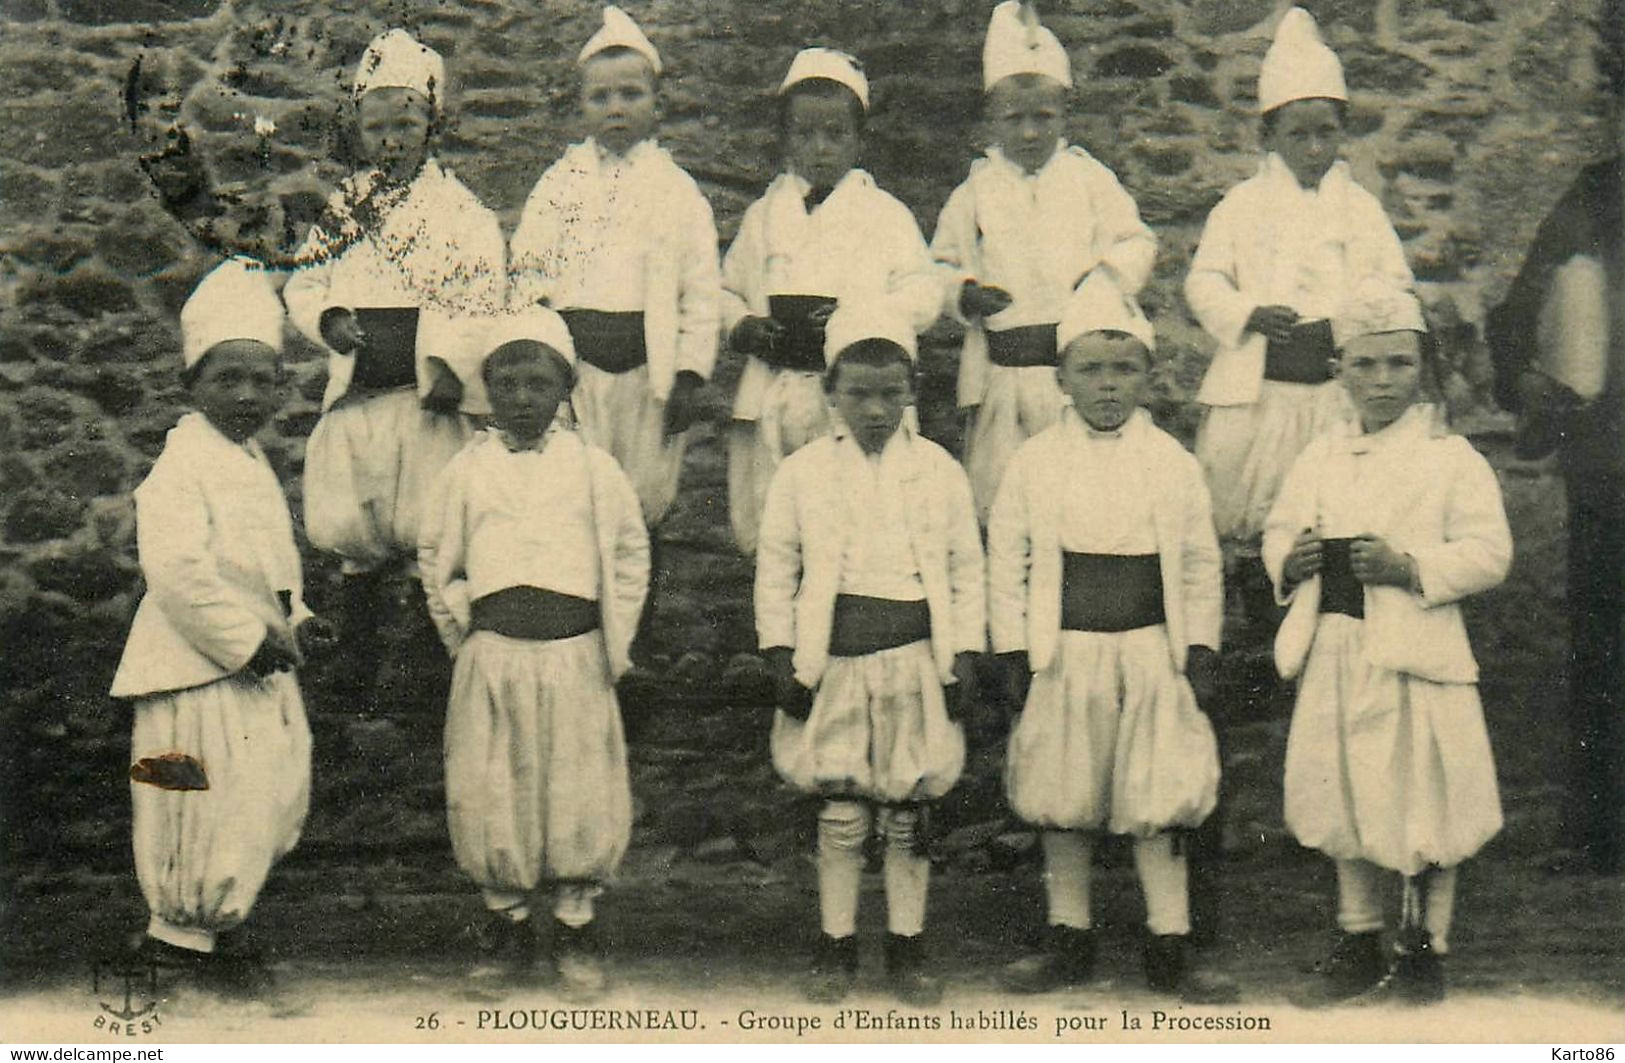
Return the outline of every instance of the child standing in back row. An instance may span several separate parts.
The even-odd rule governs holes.
[[[1056,383],[1056,325],[1073,291],[1094,271],[1105,271],[1126,295],[1135,296],[1150,278],[1157,242],[1113,173],[1082,148],[1067,144],[1063,136],[1072,77],[1069,56],[1052,33],[1038,24],[1031,4],[1007,0],[995,9],[988,28],[983,57],[986,117],[995,142],[945,204],[933,238],[932,252],[950,277],[945,310],[967,326],[958,379],[958,405],[970,413],[963,458],[984,524],[1006,465],[1022,442],[1058,421],[1064,398]]]
[[[534,305],[498,318],[487,336],[482,376],[489,392],[494,426],[453,458],[437,481],[425,514],[420,564],[430,609],[455,666],[445,731],[446,787],[450,834],[458,864],[480,886],[490,917],[490,941],[514,974],[528,975],[538,947],[529,906],[533,890],[547,886],[553,917],[554,964],[566,992],[593,997],[605,986],[592,902],[628,847],[632,814],[626,750],[613,682],[629,668],[629,647],[648,584],[648,540],[631,486],[614,460],[554,420],[573,383],[573,344],[559,315]]]
[[[1442,427],[1432,404],[1422,401],[1424,322],[1415,298],[1375,278],[1338,315],[1339,386],[1347,388],[1357,419],[1316,439],[1291,466],[1264,530],[1264,560],[1288,611],[1276,642],[1276,662],[1283,677],[1301,677],[1286,750],[1284,819],[1301,844],[1325,852],[1336,864],[1340,937],[1308,999],[1333,1003],[1389,985],[1400,998],[1424,1003],[1442,998],[1459,865],[1499,831],[1502,819],[1493,759],[1476,684],[1478,672],[1458,603],[1505,580],[1513,548],[1495,472],[1468,441]],[[1384,878],[1403,877],[1402,919],[1389,964],[1382,947]]]
[[[809,48],[798,53],[778,91],[780,137],[786,169],[747,211],[724,261],[723,321],[734,349],[748,355],[734,405],[729,454],[730,509],[736,541],[747,554],[754,554],[762,508],[773,473],[783,458],[828,430],[823,325],[837,304],[855,299],[889,302],[917,332],[927,329],[939,315],[940,286],[918,226],[908,208],[881,189],[857,163],[870,101],[868,81],[854,58],[827,48]]]
[[[717,237],[711,209],[693,179],[656,142],[661,57],[639,27],[619,7],[607,6],[602,26],[579,52],[580,113],[589,134],[544,173],[530,193],[510,244],[513,305],[543,304],[561,313],[570,330],[580,362],[572,402],[582,438],[612,454],[633,481],[647,526],[657,528],[675,499],[688,431],[697,416],[696,393],[712,372],[717,352],[719,274]]]
[[[283,309],[262,265],[230,258],[205,277],[182,310],[183,378],[195,408],[169,432],[163,452],[135,493],[139,558],[146,585],[110,694],[134,699],[131,784],[135,870],[151,914],[143,949],[155,963],[192,970],[209,983],[236,993],[264,987],[267,973],[246,956],[222,945],[222,937],[247,919],[273,864],[295,846],[309,802],[311,739],[295,670],[307,652],[331,644],[331,632],[303,604],[301,569],[286,503],[276,475],[253,438],[280,406]]]

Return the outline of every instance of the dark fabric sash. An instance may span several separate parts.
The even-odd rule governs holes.
[[[1310,384],[1324,383],[1332,378],[1336,352],[1331,322],[1323,319],[1295,326],[1288,341],[1269,340],[1266,347],[1264,379],[1271,381]]]
[[[514,586],[474,599],[471,608],[471,630],[488,631],[511,638],[538,641],[551,641],[575,637],[597,629],[601,620],[598,602],[530,586]]]
[[[987,335],[989,360],[994,364],[1005,367],[1057,366],[1058,360],[1056,325],[1052,323],[1024,326],[1002,330],[988,330]]]
[[[761,356],[766,363],[775,368],[823,373],[825,368],[824,329],[809,319],[813,312],[836,304],[836,299],[828,296],[782,294],[769,296],[770,314],[773,320],[785,328],[785,333],[773,351]]]
[[[930,638],[931,630],[929,608],[926,601],[900,601],[840,593],[836,598],[829,652],[831,656],[842,657],[861,656],[907,645]]]
[[[1062,629],[1090,632],[1120,632],[1161,624],[1165,619],[1160,559],[1158,554],[1121,555],[1063,552]]]
[[[416,345],[419,311],[416,307],[364,307],[354,309],[356,320],[365,337],[363,344],[354,351],[355,365],[350,386],[357,389],[378,390],[416,386]]]
[[[567,309],[559,312],[568,327],[579,360],[606,372],[616,374],[628,372],[646,363],[648,358],[644,327],[644,314],[640,311],[613,312],[584,309]]]
[[[1320,613],[1337,613],[1359,619],[1364,618],[1364,587],[1352,572],[1350,546],[1354,540],[1350,538],[1331,538],[1322,540],[1321,592],[1319,608]]]

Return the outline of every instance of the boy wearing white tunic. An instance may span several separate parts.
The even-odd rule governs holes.
[[[217,937],[246,920],[273,864],[297,843],[308,806],[311,745],[301,693],[293,670],[306,651],[330,644],[331,634],[303,603],[301,571],[288,509],[276,475],[253,437],[280,405],[283,308],[262,266],[245,259],[229,259],[205,277],[182,310],[184,378],[195,408],[170,431],[163,452],[135,494],[139,559],[146,585],[110,694],[135,699],[131,775],[135,866],[151,914],[144,950],[159,963],[192,969],[225,989],[248,990],[264,985],[265,973],[245,958],[216,953]]]
[[[375,633],[388,577],[415,563],[420,508],[434,476],[469,437],[474,416],[486,411],[477,373],[446,325],[463,316],[500,309],[505,292],[504,245],[498,218],[429,153],[443,117],[447,87],[441,56],[397,28],[373,39],[358,65],[353,88],[360,145],[370,167],[345,179],[299,253],[301,263],[282,290],[291,321],[305,336],[329,350],[329,373],[322,415],[307,444],[304,480],[305,523],[313,546],[338,555],[346,577],[344,632],[350,652],[376,661]],[[367,669],[355,670],[356,682],[368,684]]]
[[[1347,163],[1338,160],[1348,96],[1339,59],[1322,41],[1312,15],[1294,7],[1283,18],[1260,71],[1258,93],[1266,157],[1257,174],[1229,191],[1210,214],[1186,280],[1185,293],[1196,318],[1219,345],[1196,397],[1207,408],[1194,448],[1206,474],[1227,567],[1253,621],[1276,622],[1267,581],[1257,560],[1263,524],[1287,468],[1308,442],[1348,412],[1342,389],[1330,382],[1333,356],[1330,319],[1356,278],[1379,274],[1401,289],[1414,284],[1400,242],[1379,201],[1357,184]]]
[[[583,439],[611,453],[633,482],[648,527],[657,527],[675,500],[687,433],[697,414],[696,393],[714,369],[718,336],[718,239],[710,207],[693,179],[655,142],[660,55],[635,23],[617,7],[607,6],[602,27],[579,52],[580,113],[591,134],[545,171],[528,197],[510,245],[513,304],[543,304],[560,312],[569,326],[580,361],[572,404]]]
[[[1057,422],[1065,399],[1056,383],[1056,325],[1073,291],[1095,270],[1106,271],[1126,294],[1136,295],[1150,278],[1157,240],[1110,169],[1062,138],[1072,77],[1069,56],[1052,33],[1039,25],[1030,5],[1007,0],[993,11],[983,57],[986,113],[995,143],[950,197],[939,218],[931,249],[949,281],[945,311],[967,326],[958,375],[958,405],[969,414],[964,460],[984,523],[1008,461],[1023,442]]]
[[[593,900],[626,851],[632,821],[626,748],[613,682],[628,670],[630,642],[648,587],[648,540],[633,488],[612,458],[554,420],[573,383],[574,353],[569,331],[556,313],[532,305],[496,320],[482,372],[491,401],[493,426],[452,459],[438,478],[424,516],[420,566],[432,616],[455,663],[445,734],[448,822],[458,865],[478,883],[493,920],[495,944],[516,974],[528,973],[537,951],[528,898],[541,885],[551,889],[556,969],[567,992],[590,997],[605,983],[593,921]]]
[[[1092,975],[1095,952],[1090,899],[1091,853],[1097,832],[1130,835],[1147,911],[1146,976],[1152,990],[1212,1001],[1229,995],[1189,968],[1186,946],[1189,926],[1185,860],[1174,833],[1200,824],[1215,804],[1219,770],[1214,734],[1202,708],[1213,696],[1221,617],[1221,568],[1205,485],[1194,459],[1137,407],[1148,379],[1154,335],[1140,308],[1105,275],[1096,274],[1077,291],[1059,325],[1060,383],[1071,401],[1058,423],[1020,448],[1007,470],[988,528],[990,626],[994,650],[1014,666],[1022,712],[1009,741],[1005,787],[1014,813],[1042,830],[1049,929],[1045,949],[1008,967],[1004,984],[1014,992],[1040,992],[1080,984]]]
[[[754,553],[761,512],[772,475],[782,458],[830,430],[824,377],[824,322],[837,303],[857,299],[888,302],[919,332],[931,326],[939,314],[940,284],[913,214],[856,165],[869,102],[869,83],[854,59],[829,48],[809,48],[798,53],[778,91],[785,170],[745,213],[738,234],[723,261],[722,321],[734,349],[748,355],[734,404],[729,449],[729,508],[736,540],[747,554]]]
[[[1421,401],[1423,318],[1414,297],[1378,284],[1339,316],[1340,377],[1358,413],[1357,422],[1317,438],[1291,467],[1265,528],[1264,560],[1289,611],[1275,643],[1281,675],[1302,678],[1286,750],[1285,820],[1302,844],[1323,851],[1337,862],[1339,938],[1314,997],[1325,1002],[1360,995],[1388,979],[1402,996],[1423,1002],[1440,998],[1459,865],[1499,830],[1502,822],[1493,760],[1476,685],[1478,673],[1457,602],[1502,583],[1510,564],[1512,545],[1495,473],[1466,440],[1443,429],[1432,405]],[[1405,876],[1401,923],[1391,972],[1382,955],[1383,879],[1388,871]]]
[[[821,937],[805,992],[813,1001],[834,1002],[851,990],[858,965],[855,925],[865,841],[873,829],[885,836],[886,968],[893,989],[905,1002],[926,1007],[941,998],[940,982],[926,972],[920,946],[929,876],[923,833],[927,803],[946,794],[960,776],[966,751],[958,716],[972,695],[974,656],[986,646],[983,555],[967,478],[948,454],[903,423],[913,395],[914,326],[889,306],[842,303],[825,328],[834,431],[793,453],[780,465],[769,491],[757,559],[755,607],[760,643],[778,681],[779,703],[771,738],[773,762],[780,775],[799,789],[826,797],[818,822]]]

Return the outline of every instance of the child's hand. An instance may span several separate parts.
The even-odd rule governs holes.
[[[1213,648],[1203,645],[1190,645],[1187,650],[1186,677],[1191,687],[1198,705],[1202,712],[1212,718],[1217,707],[1219,669],[1219,655]]]
[[[332,349],[341,354],[351,353],[365,343],[365,333],[355,315],[347,308],[333,307],[324,311],[320,319],[320,331],[324,342]]]
[[[308,658],[322,655],[336,648],[339,642],[338,632],[334,624],[323,617],[310,617],[301,623],[295,630],[295,640],[302,654]]]
[[[1365,535],[1356,538],[1350,545],[1350,563],[1355,576],[1362,584],[1395,586],[1410,589],[1414,584],[1416,573],[1414,558],[1391,549],[1380,537]]]
[[[699,406],[696,394],[705,381],[697,374],[688,370],[678,371],[665,406],[664,421],[664,434],[668,438],[687,430],[698,418]]]
[[[783,337],[786,330],[783,325],[770,317],[758,316],[747,316],[739,321],[730,334],[730,344],[737,352],[761,356],[771,354]]]
[[[953,683],[945,687],[946,713],[950,722],[961,722],[969,712],[974,712],[980,700],[980,693],[976,670],[976,654],[967,651],[956,654],[952,667]]]
[[[962,314],[968,318],[977,318],[991,316],[1000,312],[1009,307],[1013,301],[1013,297],[1002,288],[982,285],[972,280],[966,280],[962,286],[959,299],[959,306]]]
[[[793,652],[789,647],[774,647],[765,651],[766,662],[774,681],[776,706],[794,719],[804,722],[810,714],[814,693],[800,684],[794,675]]]
[[[1023,711],[1031,685],[1032,677],[1029,657],[1026,651],[1013,651],[996,655],[1004,670],[1006,708],[1009,714],[1013,717]]]
[[[274,673],[292,670],[299,662],[298,652],[286,634],[273,630],[268,630],[260,645],[241,670],[254,678],[264,678]]]
[[[1299,319],[1298,313],[1290,307],[1281,305],[1258,306],[1252,312],[1246,324],[1246,329],[1263,335],[1272,341],[1283,342],[1290,339],[1293,328]]]
[[[1323,564],[1323,554],[1321,540],[1311,529],[1304,529],[1298,535],[1283,565],[1283,579],[1289,585],[1295,585],[1312,577],[1320,572]]]
[[[456,414],[460,408],[464,392],[463,384],[446,362],[438,357],[430,356],[427,360],[428,369],[433,379],[430,389],[420,402],[422,407],[434,412],[444,414]]]

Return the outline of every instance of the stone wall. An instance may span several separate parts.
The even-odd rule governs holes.
[[[473,0],[457,3],[171,0],[5,0],[0,18],[0,454],[0,764],[6,869],[123,862],[127,712],[104,695],[139,589],[129,491],[144,475],[183,404],[175,368],[178,306],[213,259],[160,210],[134,160],[140,146],[123,119],[125,75],[138,56],[189,56],[191,76],[184,114],[220,179],[240,192],[236,224],[293,239],[346,167],[348,70],[375,31],[402,22],[446,55],[452,76],[451,116],[438,152],[511,228],[534,177],[572,138],[572,56],[597,19],[595,3]],[[1306,0],[1344,60],[1354,99],[1348,156],[1389,208],[1446,342],[1453,406],[1471,420],[1488,415],[1478,322],[1503,289],[1536,222],[1580,164],[1606,147],[1593,60],[1597,0]],[[981,144],[979,57],[988,4],[963,0],[804,0],[798,4],[639,0],[629,3],[668,58],[662,138],[712,198],[724,241],[775,170],[771,91],[798,45],[827,42],[859,53],[877,87],[865,165],[915,211],[924,231]],[[1164,341],[1155,412],[1176,431],[1193,428],[1189,398],[1210,351],[1177,292],[1207,210],[1258,162],[1252,94],[1273,0],[1074,0],[1044,4],[1046,21],[1071,48],[1079,79],[1069,133],[1117,171],[1162,241],[1157,271],[1144,299]],[[778,801],[764,759],[765,710],[748,707],[739,653],[749,649],[748,566],[731,548],[719,426],[738,366],[725,360],[677,511],[663,531],[669,570],[659,587],[661,643],[672,687],[644,721],[639,751],[640,833],[687,846],[730,834],[728,817]],[[318,740],[318,792],[309,837],[315,859],[361,846],[443,845],[433,710],[359,720],[324,701],[321,674],[311,681]],[[266,438],[297,506],[302,443],[317,416],[325,366],[313,347],[293,345],[293,395]],[[931,433],[955,445],[950,334],[928,345],[924,420]],[[990,762],[977,773],[963,801],[996,803]],[[310,557],[314,598],[331,592],[331,567]]]

